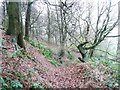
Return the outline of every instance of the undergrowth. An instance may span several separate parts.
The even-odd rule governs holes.
[[[27,63],[27,61],[28,59],[34,61],[32,62],[38,63],[38,59],[37,61],[35,58],[34,59],[32,55],[22,49],[19,49],[19,48],[13,53],[12,53],[9,51],[7,52],[11,53],[11,54],[10,58],[7,53],[3,53],[5,54],[4,57],[5,60],[2,61],[4,65],[7,65],[5,66],[0,68],[1,73],[0,74],[0,89],[4,90],[9,89],[13,90],[13,89],[17,90],[19,88],[31,88],[35,89],[36,88],[40,88],[42,89],[50,86],[44,84],[43,82],[42,84],[42,80],[38,81],[41,83],[39,84],[34,81],[33,82],[32,75],[35,75],[35,70],[27,69],[25,71],[26,74],[24,75],[21,73],[19,67],[21,66],[22,62]],[[35,66],[35,69],[36,67],[39,71],[39,72],[43,73],[47,71],[43,70],[45,69],[39,68]],[[9,67],[11,68],[9,71]],[[4,51],[6,51],[5,49]]]
[[[4,89],[5,90],[7,88],[11,89],[16,88],[24,88],[24,87],[36,89],[37,88],[42,88],[40,89],[47,88],[51,88],[43,83],[42,84],[42,79],[39,79],[39,84],[32,80],[33,75],[37,74],[36,73],[34,69],[29,69],[25,70],[27,71],[26,75],[22,75],[16,67],[19,67],[19,65],[22,61],[26,61],[27,63],[26,59],[28,59],[32,60],[36,63],[38,63],[38,59],[37,61],[33,56],[26,52],[23,52],[22,49],[18,49],[17,51],[12,54],[13,59],[14,58],[18,57],[23,60],[20,60],[15,64],[9,63],[9,65],[14,67],[13,70],[8,71],[5,73],[1,73],[0,76],[0,87]],[[86,63],[91,64],[93,67],[93,71],[95,71],[91,74],[90,70],[88,68],[88,71],[86,70],[87,71],[85,76],[83,77],[84,79],[89,78],[98,79],[101,83],[99,84],[104,85],[105,85],[109,87],[113,87],[118,88],[120,82],[117,81],[120,80],[120,71],[119,69],[120,63],[112,61],[108,59],[102,57],[98,58],[99,57],[94,57],[92,58],[86,59]],[[46,45],[42,43],[38,43],[31,40],[25,39],[28,40],[30,44],[34,47],[38,47],[39,49],[39,53],[43,54],[44,56],[50,60],[50,62],[56,66],[58,66],[60,65],[59,62],[55,61],[52,56],[53,52],[50,48],[46,48]],[[34,68],[41,73],[45,73],[47,71],[43,69],[38,67],[36,67]],[[74,58],[70,53],[69,55],[69,59],[73,59]],[[105,77],[100,78],[98,77],[103,76]],[[2,71],[2,68],[0,68],[0,71]],[[79,70],[78,74],[80,72]],[[93,75],[96,74],[95,76]],[[28,83],[30,84],[25,84]],[[6,58],[8,58],[7,56]],[[12,62],[14,63],[14,61]]]
[[[60,66],[59,62],[58,62],[55,60],[54,60],[52,56],[53,52],[50,48],[47,48],[45,44],[41,43],[38,43],[32,40],[30,40],[27,38],[24,39],[26,40],[34,47],[38,47],[39,49],[39,53],[43,54],[45,57],[49,59],[52,64],[56,66]]]
[[[33,80],[31,80],[28,78],[26,78],[30,75],[28,74],[29,75],[24,75],[20,74],[18,75],[10,73],[4,73],[4,74],[0,76],[0,88],[1,86],[2,90],[6,90],[6,88],[13,89],[14,88],[18,89],[19,88],[34,88],[32,89],[38,88],[42,88],[46,87],[46,85],[42,83],[38,84],[34,82],[31,81]],[[29,85],[25,84],[29,82]]]
[[[120,68],[120,63],[113,61],[107,58],[101,57],[95,57],[88,59],[87,57],[86,61],[87,59],[87,63],[92,63],[92,66],[94,66],[94,69],[95,73],[96,73],[101,76],[103,75],[105,79],[106,77],[106,80],[102,79],[99,80],[102,82],[100,83],[109,87],[113,87],[117,88],[120,84],[119,79],[120,81],[120,72],[119,68],[120,70],[119,66]]]

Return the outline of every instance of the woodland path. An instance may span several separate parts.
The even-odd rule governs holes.
[[[15,57],[13,58],[9,56],[10,57],[6,59],[5,57],[1,58],[3,59],[1,65],[3,69],[3,73],[5,73],[17,71],[21,74],[23,75],[27,75],[28,71],[27,73],[28,70],[32,72],[31,75],[32,80],[38,84],[40,84],[40,79],[41,81],[41,82],[53,88],[84,88],[97,87],[96,83],[100,83],[99,82],[96,78],[85,77],[85,76],[89,71],[89,73],[93,73],[93,68],[88,63],[84,63],[78,62],[80,63],[72,63],[67,65],[69,66],[62,65],[57,67],[52,64],[51,63],[45,56],[38,52],[39,49],[32,46],[29,42],[25,41],[26,47],[26,51],[31,55],[33,59],[31,60],[29,59],[24,59],[21,57]],[[18,51],[13,50],[13,46],[15,46],[11,43],[10,42],[10,37],[9,35],[5,35],[5,32],[2,32],[3,39],[6,41],[3,44],[4,47],[6,47],[2,49],[2,51],[7,52],[7,56],[9,54],[17,52]],[[30,85],[28,84],[32,81],[28,80],[30,81],[23,81],[26,85]],[[42,69],[46,71],[44,72],[45,71],[42,72],[39,70],[37,69]],[[2,56],[6,56],[4,54],[4,52]],[[33,61],[33,60],[37,60],[37,62]],[[13,64],[16,63],[17,65]],[[20,59],[20,62],[17,62],[19,61]],[[16,62],[17,59],[18,61]],[[7,64],[8,63],[10,64]],[[14,67],[15,66],[17,67]]]
[[[42,77],[43,82],[54,88],[69,88],[67,87],[71,88],[80,87],[78,88],[92,87],[89,85],[84,84],[87,82],[89,82],[89,78],[85,80],[83,79],[85,78],[83,78],[86,73],[85,71],[86,67],[86,64],[84,63],[75,64],[71,64],[67,66],[62,65],[62,66],[55,67],[54,65],[50,63],[50,61],[41,54],[38,52],[38,48],[34,48],[28,43],[26,43],[27,47],[27,51],[31,52],[36,59],[39,60],[40,63],[43,69],[47,70],[46,71],[44,74],[38,75],[41,77]]]

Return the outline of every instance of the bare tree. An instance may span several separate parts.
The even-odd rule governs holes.
[[[77,48],[81,54],[83,59],[84,57],[85,59],[86,55],[90,57],[93,55],[94,50],[107,36],[113,29],[117,24],[118,20],[113,21],[111,15],[110,15],[112,11],[111,1],[109,4],[108,4],[107,4],[100,8],[99,4],[98,7],[98,14],[96,19],[96,23],[94,20],[93,22],[91,18],[92,12],[91,13],[90,9],[88,9],[88,13],[86,17],[85,17],[84,12],[85,14],[84,10],[83,13],[82,11],[79,17],[78,15],[78,19],[75,15],[74,17],[78,23],[77,25],[78,25],[80,32],[80,34],[76,34],[79,36],[77,37],[78,36],[74,36],[69,32],[68,32],[71,37],[75,39],[76,42],[73,42],[74,44]],[[84,15],[85,18],[83,18]],[[82,10],[81,8],[80,11]]]
[[[64,52],[65,46],[67,35],[68,28],[69,22],[68,17],[69,9],[72,7],[73,3],[67,4],[67,0],[64,1],[66,2],[63,2],[60,0],[59,5],[60,9],[59,7],[60,20],[57,14],[57,16],[58,22],[57,20],[59,29],[60,37],[60,46],[59,59],[61,59],[65,54],[65,50]]]
[[[59,56],[58,56],[60,60],[64,55],[65,53],[64,49],[66,41],[67,36],[68,24],[68,14],[69,10],[73,5],[73,3],[68,3],[68,1],[66,0],[64,2],[61,0],[59,0],[58,5],[56,4],[51,4],[51,3],[47,1],[45,2],[46,4],[51,6],[55,6],[56,10],[56,14],[58,14],[54,16],[56,16],[56,21],[55,21],[57,25],[57,27],[59,31],[58,33],[59,33],[60,48]],[[48,25],[50,25],[49,23]]]
[[[31,15],[31,7],[34,2],[38,0],[33,0],[35,1],[28,1],[26,14],[25,25],[25,37],[29,38],[29,34],[31,30],[31,21],[30,23],[31,19],[30,21]],[[32,23],[33,25],[33,22]]]

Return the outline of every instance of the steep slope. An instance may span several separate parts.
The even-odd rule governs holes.
[[[2,68],[2,72],[0,73],[5,80],[6,78],[6,83],[11,85],[10,82],[10,80],[18,80],[23,86],[24,87],[32,87],[33,83],[35,86],[36,84],[42,86],[40,87],[53,88],[77,88],[75,87],[81,88],[85,88],[106,87],[104,84],[100,84],[101,82],[99,81],[103,80],[107,81],[106,80],[104,77],[100,76],[98,76],[94,70],[95,68],[89,63],[77,63],[69,64],[66,66],[62,65],[57,67],[52,64],[51,63],[46,57],[39,52],[39,48],[35,47],[32,46],[29,42],[25,41],[26,47],[26,52],[22,52],[22,50],[14,50],[14,46],[10,41],[10,36],[4,34],[6,33],[2,31],[2,34],[4,41],[2,45],[3,45],[2,52],[2,59],[1,57],[2,62],[0,65]],[[10,78],[7,80],[8,76]]]
[[[90,68],[85,66],[87,65],[88,66],[87,64],[82,64],[78,65],[74,64],[71,64],[67,66],[62,66],[56,67],[50,63],[50,61],[44,57],[44,56],[39,53],[38,52],[38,48],[34,48],[27,42],[26,44],[27,48],[28,46],[27,51],[34,52],[33,55],[38,61],[39,59],[40,65],[38,62],[38,66],[42,67],[40,66],[42,66],[43,69],[47,71],[43,74],[39,74],[37,78],[40,77],[43,81],[43,83],[45,83],[51,87],[54,88],[69,88],[67,87],[71,88],[80,87],[82,88],[85,87],[90,87],[86,85],[86,86],[85,85],[87,81],[84,81],[84,78],[83,78],[86,72],[85,73],[85,69]],[[36,71],[35,67],[34,70],[35,71]],[[81,84],[80,86],[78,85]],[[89,79],[88,80],[89,82]],[[92,83],[93,85],[93,82]]]

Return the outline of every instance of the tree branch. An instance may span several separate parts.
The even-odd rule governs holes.
[[[120,37],[120,35],[117,35],[113,36],[106,36],[107,38],[114,37]]]

